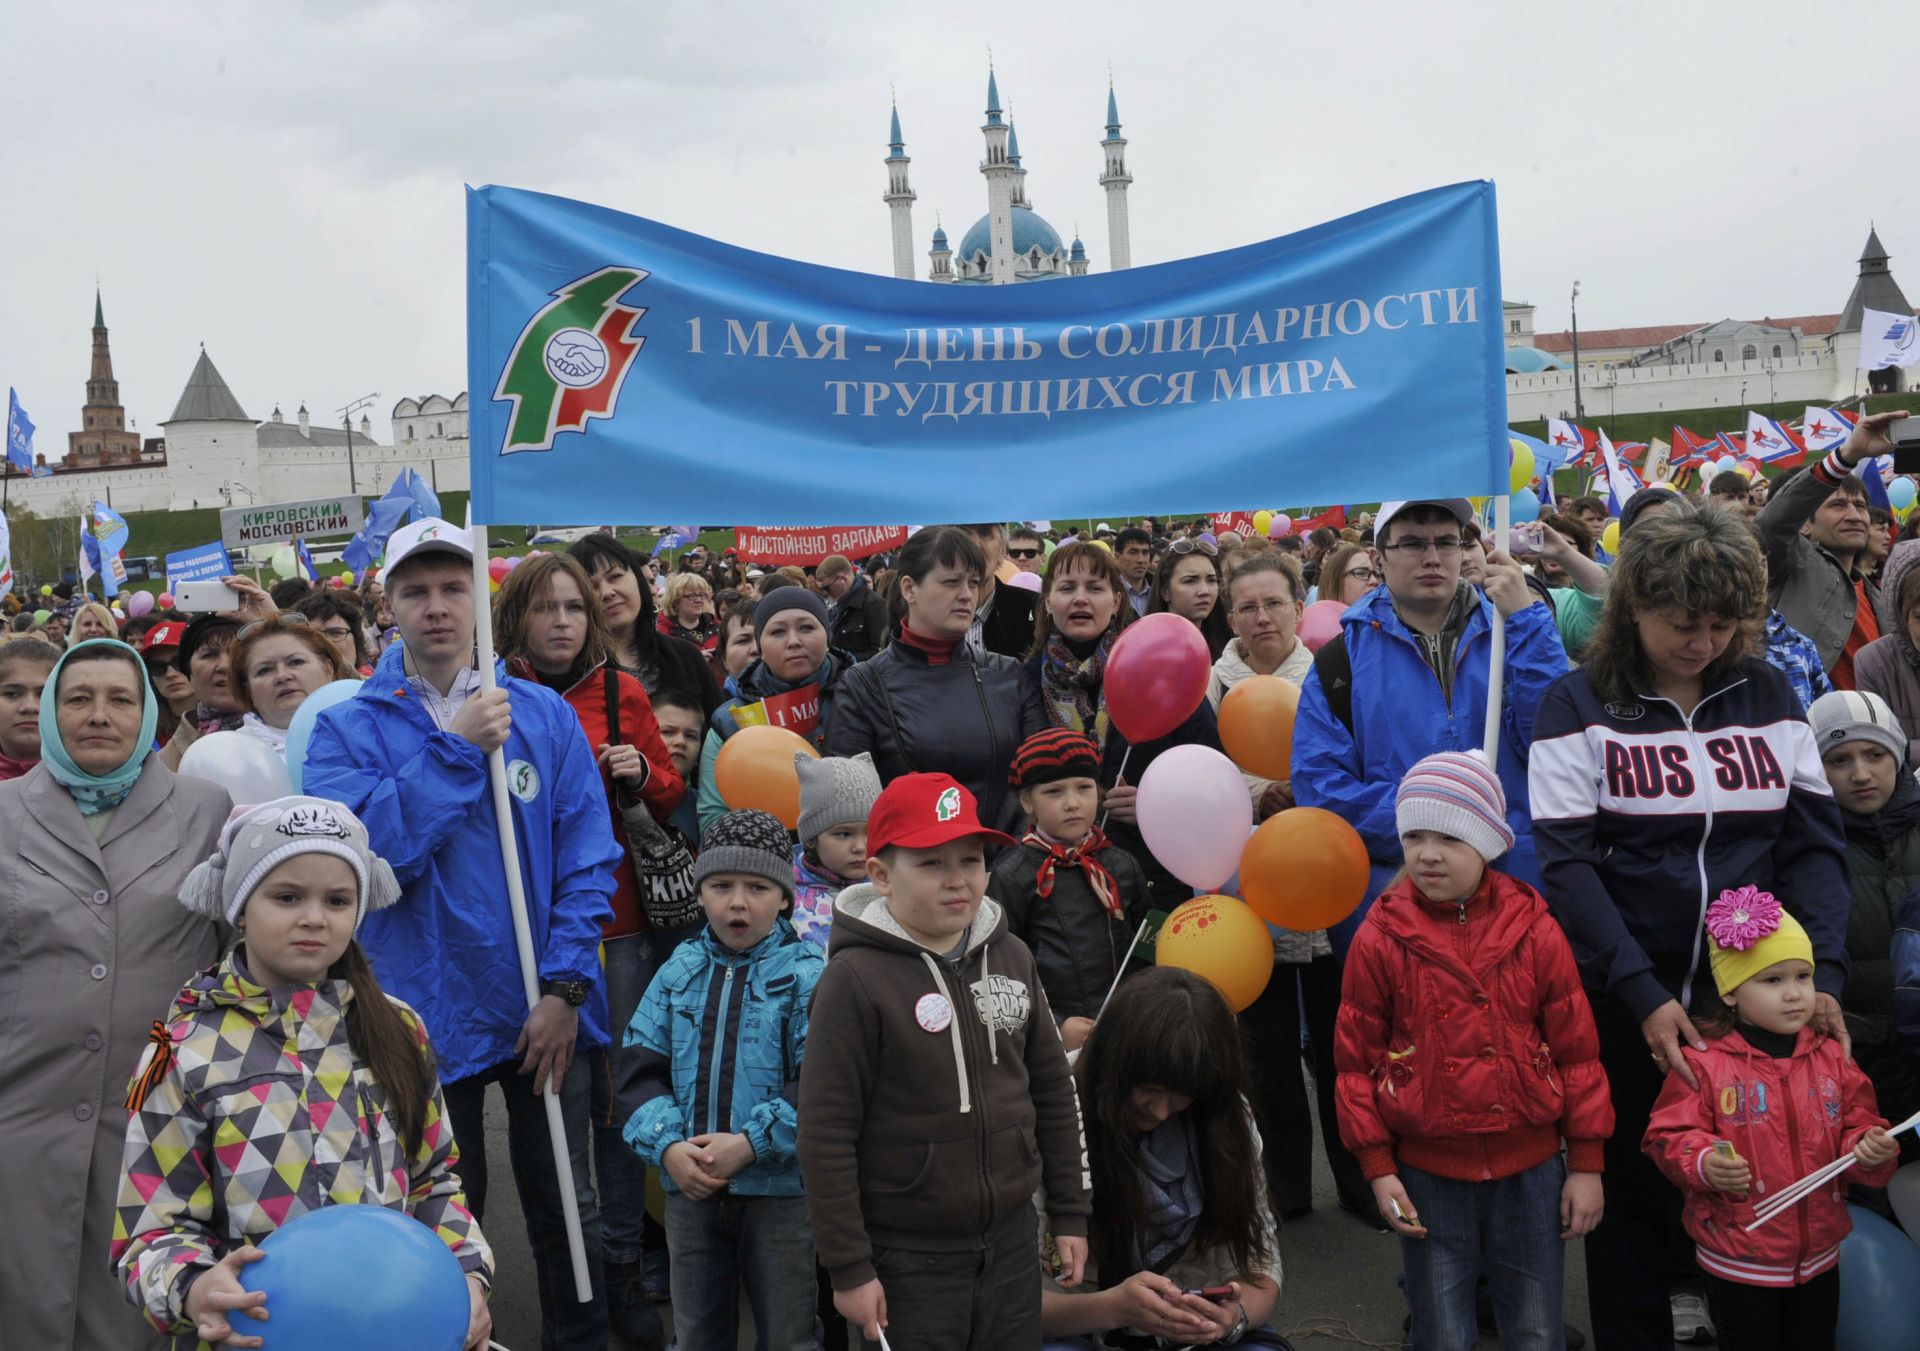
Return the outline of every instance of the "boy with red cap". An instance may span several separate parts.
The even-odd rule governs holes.
[[[1039,1241],[1033,1194],[1043,1186],[1061,1286],[1077,1285],[1085,1259],[1091,1183],[1069,1067],[1030,950],[1008,931],[1004,910],[987,896],[987,842],[1013,843],[980,823],[975,797],[948,774],[907,774],[884,789],[868,817],[867,882],[846,889],[836,900],[830,956],[815,993],[800,1085],[799,1152],[816,1249],[833,1282],[836,1307],[873,1347],[885,1327],[900,1347],[992,1349],[1040,1344],[1040,1287],[1033,1264]]]

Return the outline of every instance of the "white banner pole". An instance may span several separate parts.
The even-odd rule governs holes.
[[[1504,687],[1504,674],[1506,639],[1505,624],[1496,607],[1492,625],[1489,680],[1484,742],[1485,753],[1489,764],[1496,768]],[[1499,552],[1506,553],[1509,547],[1511,500],[1509,496],[1499,495],[1494,498],[1495,541]],[[1551,493],[1550,477],[1545,490]]]
[[[498,829],[500,851],[507,884],[510,910],[529,1014],[540,999],[538,960],[534,951],[502,748],[496,748],[487,756],[489,780]],[[590,1303],[592,1292],[565,1126],[558,1092],[537,1090],[544,1101],[578,1302]],[[489,584],[486,524],[470,519],[468,528],[473,548],[475,635],[482,691],[491,693],[497,687]]]

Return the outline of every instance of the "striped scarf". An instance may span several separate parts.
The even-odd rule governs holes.
[[[1049,839],[1036,830],[1029,830],[1020,842],[1046,852],[1040,863],[1035,878],[1036,894],[1043,899],[1051,898],[1055,885],[1057,868],[1080,868],[1110,917],[1123,917],[1124,910],[1114,877],[1097,856],[1109,846],[1109,839],[1096,824],[1079,843],[1070,847]]]
[[[1094,651],[1085,660],[1075,656],[1060,633],[1048,636],[1040,671],[1042,691],[1052,724],[1087,735],[1104,753],[1109,721],[1104,695],[1104,668],[1114,640],[1111,631],[1100,638]]]

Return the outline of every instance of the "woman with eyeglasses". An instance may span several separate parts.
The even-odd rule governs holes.
[[[245,712],[239,731],[284,756],[289,726],[299,707],[316,689],[335,680],[357,678],[353,669],[342,659],[330,640],[301,613],[284,612],[243,626],[229,651],[229,667],[238,699]]]
[[[1036,641],[1025,668],[1039,688],[1050,723],[1089,735],[1102,752],[1101,785],[1107,833],[1113,843],[1134,856],[1145,869],[1156,908],[1169,909],[1194,895],[1192,889],[1171,874],[1149,851],[1137,827],[1137,783],[1159,753],[1176,745],[1198,744],[1220,749],[1213,706],[1203,699],[1193,714],[1167,737],[1133,746],[1110,721],[1104,697],[1105,666],[1115,640],[1135,615],[1125,596],[1125,578],[1112,554],[1095,543],[1077,542],[1058,546],[1047,564],[1036,626]]]
[[[1344,606],[1353,605],[1377,586],[1383,579],[1374,565],[1371,552],[1363,546],[1353,543],[1341,543],[1323,559],[1316,599],[1335,600]]]
[[[1217,548],[1203,539],[1186,539],[1173,542],[1152,575],[1148,613],[1172,612],[1196,625],[1207,642],[1210,657],[1217,661],[1232,636],[1221,600],[1221,563]]]

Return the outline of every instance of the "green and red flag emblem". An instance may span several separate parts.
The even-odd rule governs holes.
[[[646,338],[630,331],[647,308],[620,304],[618,298],[649,275],[644,269],[607,266],[551,292],[553,299],[524,326],[508,359],[493,397],[515,404],[501,453],[550,449],[558,432],[584,432],[589,418],[613,416],[622,382]]]

